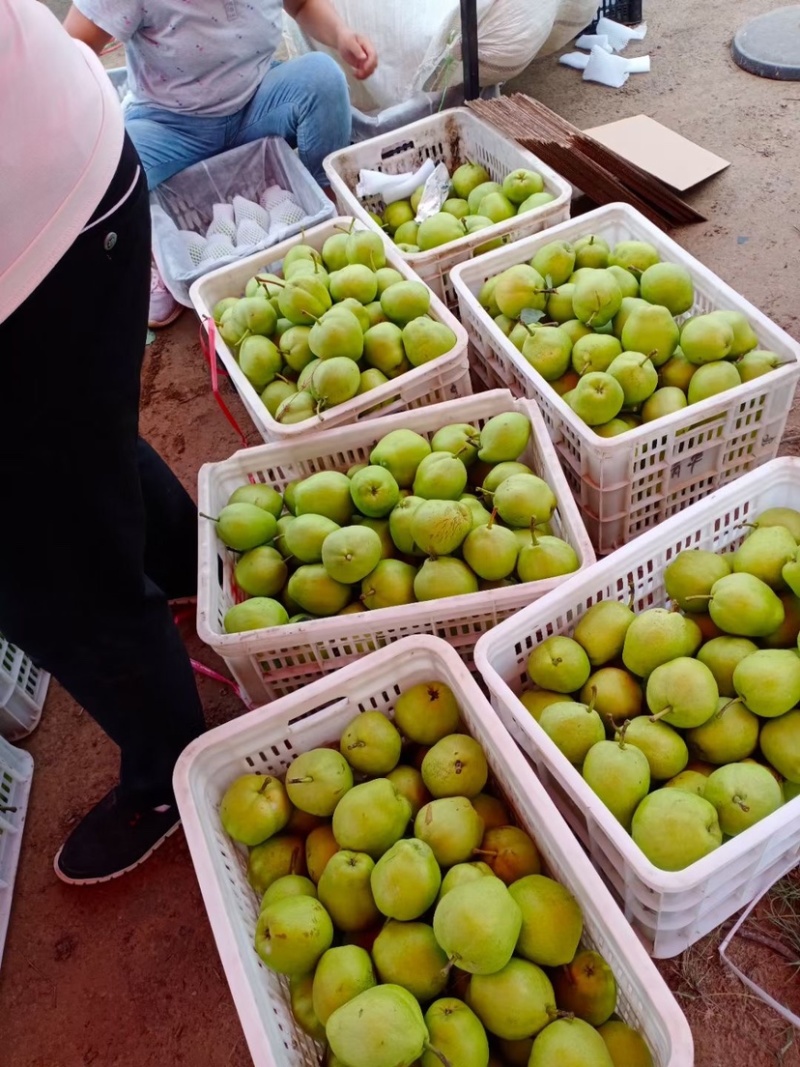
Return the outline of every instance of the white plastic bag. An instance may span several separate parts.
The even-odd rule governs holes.
[[[380,60],[375,74],[361,83],[346,72],[354,107],[368,113],[396,105],[422,92],[440,92],[463,83],[460,0],[381,0],[332,0],[334,7],[351,28],[372,38]],[[480,82],[482,86],[501,84],[522,72],[537,54],[555,52],[589,25],[597,10],[597,0],[477,0]],[[284,39],[280,57],[289,58],[315,48],[338,56],[304,36],[294,21],[284,15]]]

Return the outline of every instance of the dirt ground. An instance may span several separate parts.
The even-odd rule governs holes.
[[[251,1062],[211,935],[185,841],[177,834],[141,869],[110,885],[75,890],[58,882],[51,861],[69,827],[115,780],[116,752],[99,730],[53,681],[41,725],[25,745],[37,762],[11,921],[0,980],[0,1067],[202,1067],[247,1067]],[[709,219],[676,234],[679,241],[788,331],[799,337],[796,271],[800,250],[795,181],[800,159],[796,120],[800,86],[754,78],[737,69],[728,55],[731,36],[741,22],[774,6],[770,0],[651,3],[644,5],[649,37],[628,54],[652,54],[652,74],[636,76],[619,92],[582,82],[579,72],[558,66],[553,57],[539,60],[510,88],[529,92],[582,128],[644,111],[730,160],[732,165],[688,197]],[[718,964],[716,934],[676,960],[659,964],[693,1026],[698,1067],[800,1067],[800,1046],[791,1027],[753,997]],[[198,321],[189,313],[159,335],[147,351],[142,394],[142,432],[163,453],[192,492],[201,463],[227,457],[239,443],[214,403],[198,343]],[[738,941],[733,955],[779,999],[798,1009],[798,970],[766,944]],[[202,678],[198,680],[210,727],[243,712],[238,700],[221,684]],[[221,665],[184,624],[187,645],[196,659],[222,670]],[[800,422],[793,412],[782,447],[784,452],[797,452]],[[234,396],[228,402],[245,427],[247,418]]]

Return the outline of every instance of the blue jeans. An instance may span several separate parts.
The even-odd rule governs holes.
[[[126,129],[140,156],[151,190],[175,174],[193,164],[230,149],[270,136],[281,137],[298,150],[302,162],[321,185],[328,185],[321,163],[328,154],[350,144],[351,112],[347,83],[343,73],[331,57],[322,52],[312,52],[287,62],[272,64],[248,105],[232,115],[213,117],[173,112],[145,104],[132,104],[125,111]]]

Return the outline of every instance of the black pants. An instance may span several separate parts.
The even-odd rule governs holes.
[[[0,327],[0,631],[58,679],[120,748],[122,789],[158,800],[171,796],[171,772],[181,749],[205,728],[190,661],[173,621],[166,599],[194,594],[196,588],[196,510],[189,496],[160,457],[138,437],[139,380],[147,330],[150,266],[150,221],[146,184],[143,172],[134,192],[112,215],[81,235],[35,291]],[[139,160],[127,139],[119,168],[93,219],[100,219],[130,188]]]

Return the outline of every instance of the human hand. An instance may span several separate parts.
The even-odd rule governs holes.
[[[352,69],[355,77],[359,80],[363,80],[369,77],[377,67],[377,55],[374,47],[369,38],[358,34],[346,27],[342,32],[337,43],[337,50],[342,58]]]

